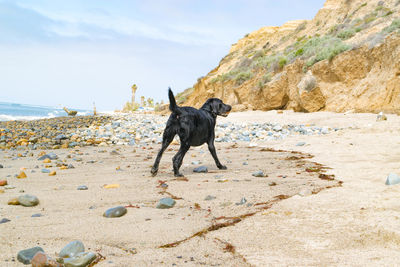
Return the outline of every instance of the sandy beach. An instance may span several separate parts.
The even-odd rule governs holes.
[[[95,266],[360,266],[396,266],[400,260],[400,214],[398,200],[400,185],[385,186],[386,176],[391,172],[398,173],[400,144],[400,118],[396,115],[387,115],[387,121],[376,121],[377,114],[350,114],[322,112],[310,113],[248,111],[239,113],[232,113],[226,118],[218,118],[218,123],[266,123],[317,125],[340,130],[318,135],[291,135],[283,139],[264,141],[216,143],[217,153],[222,163],[227,165],[228,170],[218,170],[206,146],[191,148],[186,155],[181,169],[186,179],[177,179],[173,176],[171,159],[178,149],[178,144],[171,145],[161,161],[159,175],[151,178],[150,169],[160,145],[155,143],[145,146],[113,145],[44,150],[45,154],[53,151],[64,164],[72,164],[74,168],[61,170],[54,161],[47,163],[37,160],[42,149],[31,150],[26,156],[18,156],[23,150],[0,150],[0,180],[5,179],[15,189],[4,189],[0,196],[0,220],[6,218],[11,221],[1,224],[0,266],[21,266],[16,257],[20,250],[40,246],[54,260],[65,245],[77,239],[84,243],[86,250],[104,256]],[[36,206],[7,205],[8,200],[24,194],[31,194],[39,197],[40,203]],[[127,214],[118,218],[103,218],[104,211],[117,206],[126,206]],[[165,196],[175,199],[176,205],[169,209],[156,209],[158,201]],[[199,166],[207,166],[208,173],[194,173],[193,169]],[[13,176],[20,173],[22,167],[28,178],[19,179]],[[43,167],[56,172],[55,176],[40,172]],[[262,170],[264,177],[254,177],[252,173]],[[81,185],[87,186],[88,190],[76,190]]]

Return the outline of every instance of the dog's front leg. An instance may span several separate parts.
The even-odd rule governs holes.
[[[227,168],[226,166],[221,164],[217,156],[214,144],[214,139],[213,139],[208,142],[208,147],[211,154],[215,162],[217,167],[220,169],[226,170]]]

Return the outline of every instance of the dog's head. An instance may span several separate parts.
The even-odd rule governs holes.
[[[212,115],[217,116],[217,115],[225,117],[228,116],[228,115],[231,110],[231,106],[223,103],[223,101],[217,98],[209,98],[201,108],[211,113]]]

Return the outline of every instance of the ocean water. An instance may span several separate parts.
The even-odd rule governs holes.
[[[38,119],[58,117],[67,115],[65,111],[61,108],[50,107],[33,105],[13,103],[4,102],[0,102],[0,121],[19,120],[33,120]],[[76,109],[70,108],[73,110],[77,110],[79,115],[88,115],[92,114],[92,111],[86,110]]]

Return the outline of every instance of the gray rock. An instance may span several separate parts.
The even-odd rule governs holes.
[[[88,190],[88,187],[85,185],[80,185],[82,186],[78,186],[77,189],[78,190]]]
[[[242,165],[248,165],[248,162],[243,162]]]
[[[44,155],[38,158],[38,160],[44,160],[48,158],[48,159],[53,160],[58,159],[58,157],[54,152],[50,152],[50,153]]]
[[[18,200],[21,205],[27,207],[35,206],[39,204],[39,200],[36,196],[27,194],[26,194],[18,197]]]
[[[206,196],[204,200],[208,201],[216,199],[216,197],[211,195],[207,195],[209,196]]]
[[[35,213],[37,214],[34,214],[30,217],[42,217],[43,215],[39,213]]]
[[[262,170],[258,170],[260,171],[256,171],[252,173],[252,176],[259,177],[264,177],[265,175]]]
[[[174,199],[167,197],[168,198],[164,198],[160,199],[156,207],[156,208],[161,209],[167,209],[171,208],[175,205],[176,201]]]
[[[394,185],[400,183],[400,176],[394,173],[389,173],[389,175],[387,177],[385,184],[388,185]]]
[[[247,201],[245,197],[243,197],[240,201],[240,202],[234,204],[238,205],[242,205],[246,203]]]
[[[64,259],[64,266],[67,267],[83,267],[87,266],[96,258],[96,254],[92,252],[82,252],[80,253],[79,253],[75,256],[71,258],[68,258]]]
[[[307,143],[305,142],[300,142],[295,145],[297,146],[303,146]]]
[[[47,169],[45,168],[40,171],[43,173],[50,173],[50,169]]]
[[[4,218],[0,220],[0,224],[6,223],[12,221],[6,218]]]
[[[67,169],[71,169],[75,168],[72,164],[68,164]]]
[[[277,132],[282,130],[282,127],[279,125],[277,125],[273,127],[273,130]]]
[[[69,243],[60,251],[59,256],[63,258],[70,258],[74,257],[78,254],[85,251],[84,244],[79,240],[74,240]]]
[[[31,261],[35,254],[40,251],[44,253],[44,250],[40,247],[35,247],[31,248],[19,251],[17,255],[17,257],[18,261],[26,265],[31,263]]]
[[[202,166],[198,167],[194,169],[193,168],[193,172],[198,173],[206,173],[208,172],[208,168],[205,166]]]
[[[120,217],[126,214],[127,213],[127,209],[125,207],[121,206],[116,206],[118,207],[111,208],[105,211],[106,212],[102,215],[105,217],[109,218],[113,218]]]
[[[4,168],[2,164],[0,164],[0,168]]]
[[[200,163],[200,161],[192,161],[191,164],[194,165],[199,165]]]

